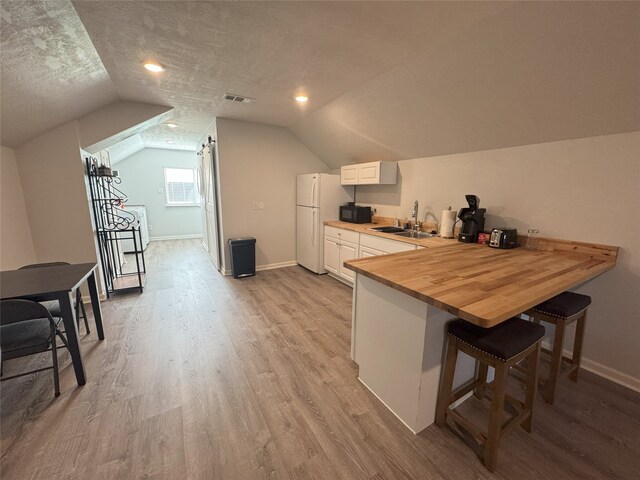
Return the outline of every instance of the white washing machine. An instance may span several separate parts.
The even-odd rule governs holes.
[[[149,242],[149,235],[147,218],[145,205],[125,205],[124,210],[133,214],[140,225],[142,244],[142,250],[145,250]],[[134,251],[134,244],[132,239],[128,238],[120,241],[123,252],[128,253]],[[130,237],[131,233],[127,233],[126,236]]]

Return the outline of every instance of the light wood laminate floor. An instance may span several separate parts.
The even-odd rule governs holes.
[[[357,366],[349,360],[351,289],[326,276],[315,275],[298,266],[261,272],[255,277],[237,280],[217,274],[197,240],[152,242],[147,252],[148,282],[143,295],[115,296],[103,304],[106,340],[99,343],[94,332],[81,338],[88,379],[86,386],[77,388],[67,352],[62,355],[61,396],[55,400],[49,371],[1,384],[1,479],[113,479],[146,478],[187,479],[385,479],[491,479],[635,479],[640,469],[640,395],[584,372],[578,385],[564,380],[559,386],[555,406],[549,407],[538,397],[533,434],[517,429],[501,443],[497,474],[490,474],[466,445],[450,432],[433,425],[415,437],[357,380]],[[6,374],[21,366],[22,360],[6,364]],[[481,409],[471,401],[466,408]],[[43,363],[48,356],[30,362]]]

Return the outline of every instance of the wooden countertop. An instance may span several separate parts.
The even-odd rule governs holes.
[[[576,253],[578,247],[573,247],[575,251],[532,251],[519,248],[508,250],[496,249],[483,245],[457,243],[442,247],[346,261],[344,267],[483,327],[491,327],[535,305],[601,274],[615,266],[618,247],[609,247],[606,254]],[[572,242],[562,242],[563,248]]]
[[[449,246],[459,243],[454,239],[449,239],[438,237],[432,237],[420,239],[413,239],[405,237],[400,237],[396,235],[371,230],[371,228],[385,226],[385,224],[377,224],[373,223],[361,224],[357,224],[339,221],[325,221],[324,224],[328,226],[349,230],[369,235],[382,237],[396,241],[412,244],[427,248]]]

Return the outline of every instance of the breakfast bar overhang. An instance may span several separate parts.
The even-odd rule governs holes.
[[[351,357],[359,365],[359,380],[412,431],[416,434],[434,422],[447,321],[458,317],[486,328],[494,326],[558,294],[575,287],[615,267],[618,247],[550,239],[541,239],[539,250],[533,251],[520,248],[509,250],[494,249],[475,244],[460,244],[346,261],[343,266],[356,272],[353,303]],[[454,387],[473,378],[475,366],[470,357],[459,356]]]

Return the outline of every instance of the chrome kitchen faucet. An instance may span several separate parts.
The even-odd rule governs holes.
[[[414,203],[413,211],[412,212],[412,216],[414,219],[414,227],[413,227],[415,231],[419,231],[420,229],[420,224],[418,218],[418,209],[419,209],[418,205],[418,201],[417,199]]]

